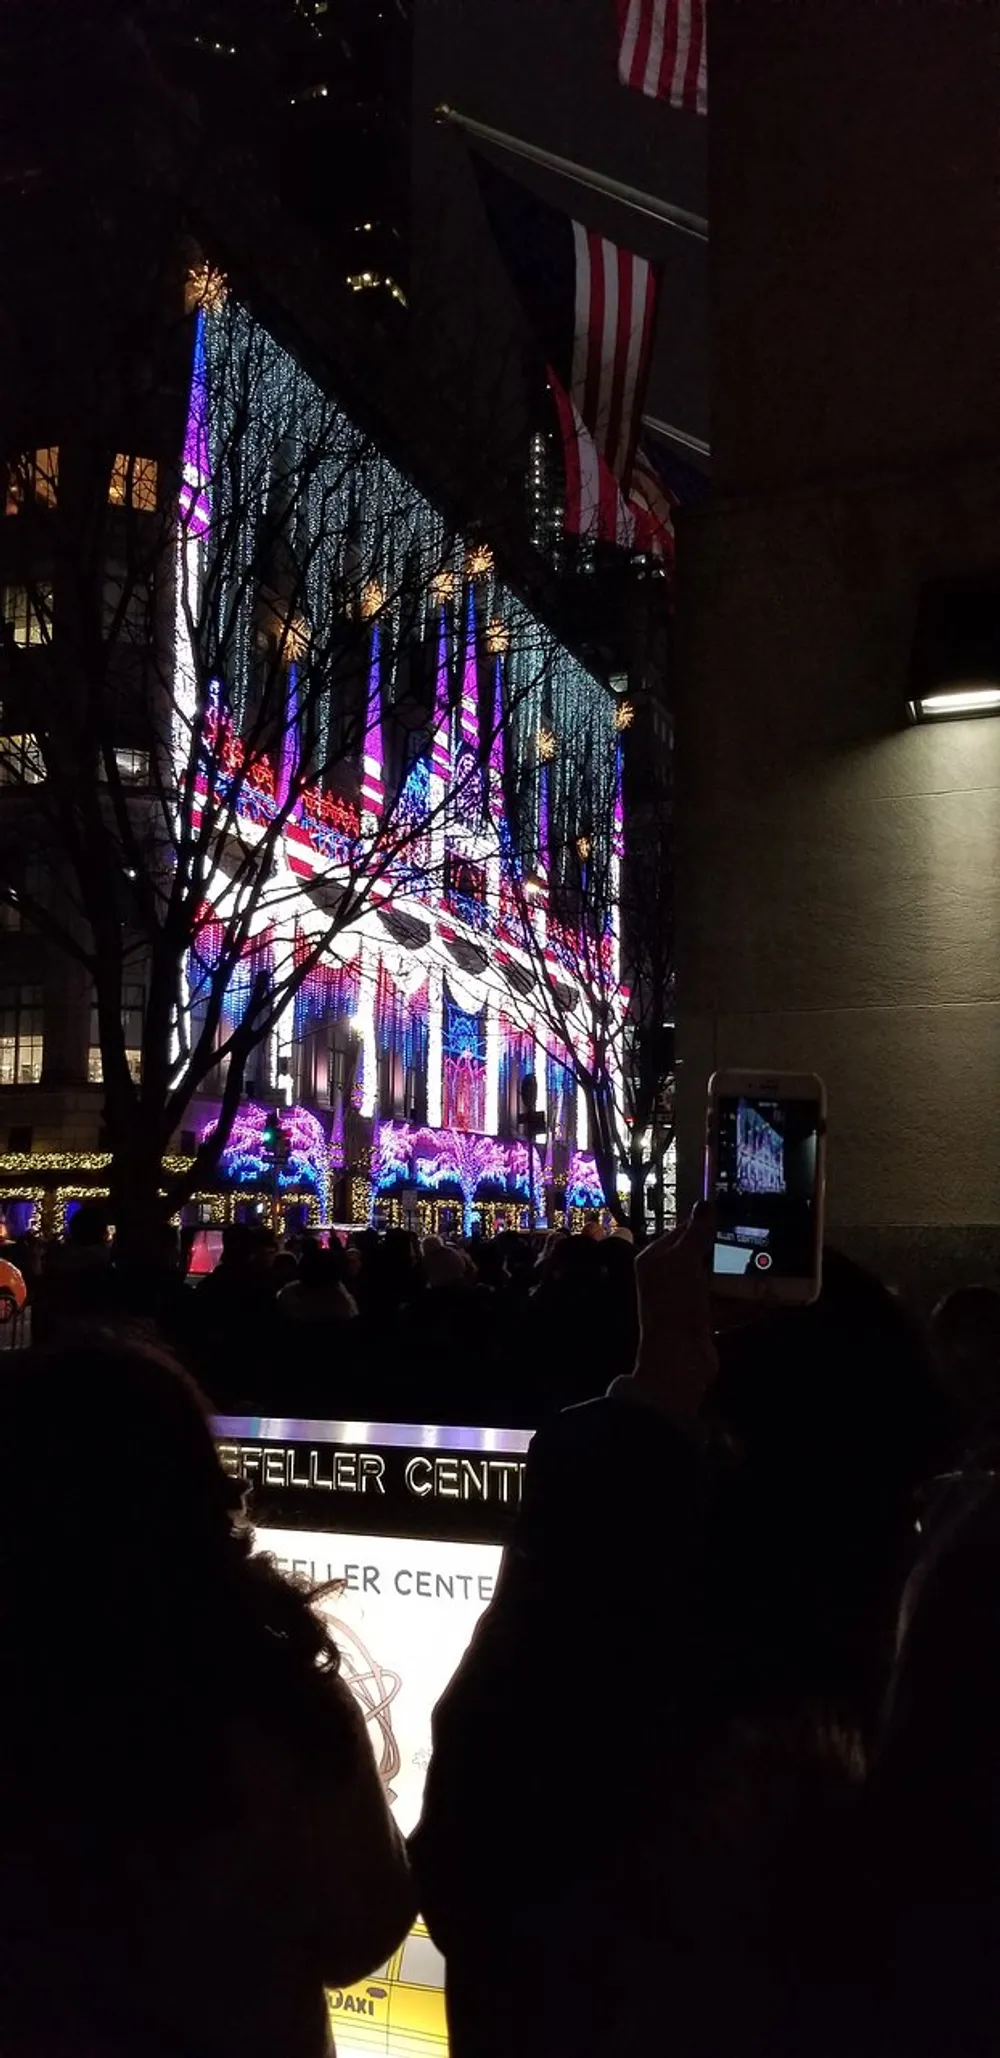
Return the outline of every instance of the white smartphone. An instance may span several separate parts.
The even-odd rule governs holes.
[[[713,1255],[713,1294],[786,1305],[812,1303],[821,1291],[826,1111],[825,1087],[818,1075],[727,1070],[715,1073],[709,1082],[705,1191],[715,1210],[716,1228]]]

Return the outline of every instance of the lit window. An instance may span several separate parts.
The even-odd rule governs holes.
[[[146,783],[149,777],[150,759],[148,751],[130,747],[120,746],[115,748],[114,757],[118,772],[123,782],[134,783]]]
[[[43,1021],[42,990],[40,986],[0,987],[0,1085],[37,1084],[41,1077],[43,1052]]]
[[[112,505],[130,507],[136,511],[155,512],[157,503],[158,469],[156,461],[151,458],[117,453],[114,459],[109,486],[109,500]]]
[[[47,643],[51,627],[52,589],[49,584],[34,585],[30,590],[25,586],[11,586],[3,589],[3,620],[16,646],[24,648]]]
[[[141,984],[126,984],[122,986],[121,1020],[125,1046],[125,1058],[131,1078],[138,1084],[141,1077],[142,1045],[145,1002],[145,990]],[[88,1054],[88,1081],[93,1084],[103,1084],[103,1068],[96,996],[91,1002],[90,1019],[90,1042]]]
[[[8,469],[6,483],[5,512],[9,515],[16,514],[31,499],[37,504],[51,507],[56,504],[58,483],[58,448],[49,446],[27,453]]]
[[[384,289],[400,304],[404,306],[408,304],[404,291],[389,275],[383,277],[380,273],[368,270],[347,275],[346,282],[354,292],[380,289]]]
[[[45,778],[45,767],[36,738],[32,735],[9,735],[0,737],[0,786],[18,786],[39,783]]]

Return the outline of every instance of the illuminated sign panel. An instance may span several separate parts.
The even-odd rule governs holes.
[[[273,1419],[219,1417],[216,1422],[217,1449],[225,1472],[248,1488],[256,1523],[406,1534],[410,1533],[490,1539],[501,1536],[520,1503],[528,1431],[371,1423],[295,1422]]]
[[[283,1570],[328,1593],[320,1602],[348,1681],[362,1710],[390,1805],[404,1835],[417,1824],[431,1745],[431,1714],[495,1589],[504,1538],[519,1502],[529,1431],[249,1418],[216,1418],[217,1447],[226,1472],[247,1485],[258,1548],[272,1554]],[[339,2058],[447,2058],[443,1962],[420,1920],[385,1965],[352,1987],[329,1994],[330,2018]]]

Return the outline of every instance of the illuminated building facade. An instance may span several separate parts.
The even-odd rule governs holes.
[[[201,1220],[286,1202],[291,1219],[397,1222],[456,1229],[544,1220],[601,1202],[582,1099],[531,998],[533,980],[514,889],[530,877],[535,930],[569,981],[565,910],[558,905],[558,850],[579,839],[582,807],[608,918],[602,945],[613,958],[622,826],[620,749],[612,696],[498,578],[488,546],[449,539],[442,515],[371,446],[362,462],[315,486],[329,529],[313,539],[309,612],[314,625],[342,583],[345,539],[363,538],[367,718],[354,787],[303,789],[282,836],[275,880],[225,992],[221,1030],[240,1016],[250,982],[303,959],[330,924],[320,902],[367,841],[374,847],[385,810],[410,829],[361,914],[335,935],[254,1057],[214,1194],[194,1204]],[[0,1178],[12,1228],[36,1219],[50,1195],[57,1206],[102,1190],[100,1055],[85,989],[50,1011],[48,974],[7,1008],[0,1023],[0,1123],[7,1114]],[[261,399],[247,438],[331,404],[292,356],[245,312],[203,286],[193,323],[191,380],[174,548],[197,585],[234,430],[222,396],[233,351],[253,352]],[[418,746],[400,764],[398,722],[403,664],[414,664],[393,617],[394,566],[417,565],[419,646],[430,695]],[[253,697],[253,596],[235,627],[224,712],[209,716],[205,733],[237,763]],[[261,759],[240,801],[239,836],[272,815],[287,771],[280,737],[269,762]],[[210,982],[229,913],[222,853],[200,942],[200,977]],[[135,515],[160,493],[154,460],[130,455],[114,473]],[[183,712],[191,669],[182,610],[176,611],[163,654],[172,670],[174,707]],[[174,1145],[182,1158],[217,1120],[221,1080],[191,1105]],[[533,1076],[545,1134],[530,1148],[521,1129],[522,1082]],[[250,501],[227,512],[246,532],[236,560],[251,562],[256,509]],[[19,795],[34,779],[30,737],[21,737]],[[39,476],[58,494],[59,452],[46,449]],[[331,730],[339,720],[339,686],[331,680],[322,719]],[[136,974],[136,1053],[142,1042],[142,984]],[[61,1043],[59,1072],[46,1059],[51,1040]],[[21,510],[15,495],[7,512],[13,538]],[[295,650],[289,647],[289,708],[294,694]],[[268,1138],[279,1109],[280,1154]]]
[[[616,953],[615,907],[622,832],[619,734],[612,697],[498,579],[488,547],[450,542],[438,511],[411,491],[387,503],[384,459],[376,453],[345,485],[366,534],[366,489],[381,502],[381,527],[365,558],[364,587],[379,599],[366,650],[369,716],[360,785],[353,799],[307,790],[288,825],[283,858],[298,887],[279,937],[263,912],[248,951],[247,979],[276,952],[306,952],[325,921],[313,898],[360,836],[377,841],[380,815],[391,806],[412,831],[365,913],[337,936],[306,979],[255,1066],[254,1099],[240,1114],[223,1163],[224,1181],[258,1197],[271,1185],[331,1220],[409,1221],[468,1230],[500,1220],[516,1225],[601,1203],[582,1097],[530,998],[534,975],[523,947],[523,900],[514,886],[531,876],[533,922],[551,941],[552,965],[567,958],[567,939],[552,910],[559,851],[577,834],[581,807],[593,829],[592,862],[606,880],[607,951]],[[430,716],[405,775],[392,768],[394,712],[399,703],[400,632],[393,618],[393,563],[413,553],[431,573],[419,610],[419,642],[430,671]],[[227,434],[197,392],[200,361],[212,393],[212,355],[233,348],[228,320],[202,312],[186,453],[187,547],[197,549],[197,505],[214,436]],[[277,420],[309,408],[309,381],[282,349],[267,344],[265,378],[275,384]],[[546,1132],[530,1152],[521,1130],[521,1084],[533,1076]],[[270,1166],[262,1146],[264,1108],[278,1099],[286,1138],[280,1167]],[[342,523],[333,520],[330,547],[316,552],[317,595],[335,584]],[[201,1134],[215,1119],[211,1103],[196,1112]],[[266,790],[246,803],[268,806]],[[242,688],[234,681],[237,724]],[[337,721],[335,692],[326,718]]]

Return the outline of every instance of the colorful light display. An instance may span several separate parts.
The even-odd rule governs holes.
[[[346,1168],[347,1160],[345,1125],[345,1110],[342,1099],[336,1107],[330,1133],[328,1145],[328,1163],[331,1174],[342,1172]]]
[[[409,1183],[427,1192],[457,1187],[463,1209],[463,1234],[472,1233],[475,1200],[483,1187],[511,1198],[528,1199],[530,1195],[528,1146],[525,1142],[501,1139],[454,1129],[431,1130],[402,1122],[379,1123],[373,1165],[373,1186],[376,1195]],[[543,1190],[541,1157],[533,1145],[535,1193],[540,1202]]]
[[[307,787],[291,811],[282,861],[302,882],[303,901],[276,935],[255,935],[229,982],[222,1026],[235,1025],[258,983],[314,947],[319,880],[344,868],[363,880],[371,848],[374,891],[360,919],[356,952],[348,966],[327,955],[300,986],[291,1026],[274,1034],[281,1065],[326,1022],[351,1035],[357,1053],[345,1103],[319,1053],[300,1076],[331,1081],[331,1113],[290,1146],[281,1186],[307,1180],[318,1193],[332,1171],[352,1171],[376,1116],[375,1190],[401,1182],[393,1135],[409,1125],[377,1123],[379,1096],[392,1081],[392,1107],[426,1106],[429,1121],[406,1146],[408,1175],[427,1190],[458,1189],[467,1225],[478,1187],[521,1199],[543,1187],[543,1164],[523,1144],[488,1136],[485,1127],[512,1117],[516,1085],[544,1031],[517,986],[518,1056],[501,1021],[506,943],[518,955],[519,922],[511,875],[553,865],[554,853],[586,834],[591,891],[610,890],[621,841],[620,750],[612,697],[498,579],[489,550],[447,535],[442,517],[230,294],[203,300],[195,344],[180,513],[202,548],[231,554],[233,577],[216,563],[208,593],[218,593],[218,682],[206,717],[204,779],[236,793],[240,813],[260,826],[289,800],[300,694],[308,694],[310,670],[343,634],[344,593],[353,593],[365,671],[358,680],[366,728],[354,773]],[[303,576],[285,646],[288,665],[286,732],[248,763],[244,738],[256,677],[257,596],[243,569],[255,561],[255,537],[267,523],[278,462],[295,500],[296,537],[303,539]],[[419,642],[434,655],[433,706],[400,786],[394,709],[412,688],[411,653]],[[252,1110],[240,1114],[222,1169],[237,1184],[260,1182],[263,1116]],[[218,921],[207,923],[188,979],[192,1006],[202,1005],[225,939],[222,898]],[[553,1103],[547,1163],[572,1142],[569,1098],[540,1065],[539,1094]],[[325,682],[313,763],[335,759],[340,713]],[[410,965],[387,915],[393,899],[420,917]],[[592,1204],[595,1175],[580,1162],[578,1206]],[[552,923],[554,953],[572,964],[572,940]],[[226,462],[235,431],[240,439],[240,467]],[[391,855],[378,845],[388,823]]]
[[[279,1110],[279,1123],[286,1151],[284,1162],[277,1167],[276,1184],[281,1191],[312,1189],[325,1212],[329,1166],[327,1140],[320,1120],[308,1109],[298,1105]],[[252,1102],[239,1109],[220,1163],[220,1173],[227,1182],[246,1187],[266,1187],[275,1180],[275,1166],[264,1134],[272,1118],[270,1109]],[[212,1121],[203,1128],[200,1141],[205,1141],[215,1128]]]
[[[218,642],[226,657],[228,703],[239,731],[254,677],[255,591],[242,569],[255,561],[255,537],[267,514],[278,453],[295,494],[297,524],[308,542],[303,570],[300,637],[290,655],[303,666],[334,645],[349,556],[360,563],[365,615],[371,617],[371,653],[363,775],[363,811],[377,819],[384,795],[383,721],[395,693],[395,653],[402,647],[403,610],[411,605],[398,568],[414,566],[425,597],[425,627],[439,639],[431,769],[446,781],[452,774],[451,745],[460,739],[479,756],[481,677],[495,679],[494,726],[518,761],[529,759],[540,731],[559,738],[552,806],[558,827],[586,787],[595,823],[610,817],[616,735],[612,697],[496,577],[489,549],[476,545],[465,556],[440,515],[232,295],[204,301],[198,316],[184,457],[183,515],[191,530],[200,523],[232,562],[232,578],[215,568],[219,602]],[[457,737],[451,737],[451,651],[460,649]],[[328,726],[317,739],[317,761],[324,761],[332,744]],[[531,842],[538,823],[519,824],[518,839]],[[496,704],[506,699],[510,722],[495,722]],[[235,432],[240,440],[240,466],[228,462]],[[331,695],[324,722],[335,714]]]
[[[303,981],[295,1000],[295,1040],[299,1042],[316,1022],[325,1021],[331,1025],[346,1024],[352,1020],[358,1005],[360,985],[360,956],[348,962],[322,963],[312,968]]]
[[[480,1133],[484,1129],[486,1046],[485,1009],[475,1013],[467,1012],[453,998],[446,981],[444,995],[443,1058],[443,1093],[444,1127]]]
[[[428,1036],[428,983],[425,976],[407,989],[394,978],[383,961],[379,966],[376,985],[376,1045],[402,1068],[402,1084],[423,1077],[426,1071]]]
[[[182,483],[179,501],[179,511],[182,525],[190,536],[198,537],[205,534],[210,525],[210,507],[207,489],[210,461],[209,452],[206,385],[205,314],[200,312],[197,319],[193,358],[191,389],[183,458]]]
[[[549,1134],[563,1140],[570,1141],[572,1116],[575,1100],[575,1079],[572,1071],[556,1054],[549,1052],[546,1059],[546,1096],[549,1124]]]
[[[566,1208],[578,1208],[588,1210],[602,1209],[605,1204],[604,1192],[593,1155],[588,1152],[578,1149],[572,1153],[566,1185]]]

